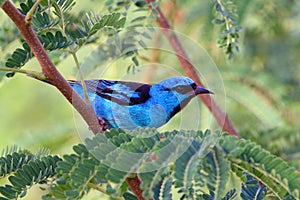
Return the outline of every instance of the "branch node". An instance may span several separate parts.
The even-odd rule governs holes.
[[[27,25],[31,23],[32,17],[39,4],[41,1],[42,0],[37,0],[31,8],[27,13],[25,18],[25,22]]]

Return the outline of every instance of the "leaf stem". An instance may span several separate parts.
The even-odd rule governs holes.
[[[32,19],[32,17],[36,9],[41,1],[42,0],[37,0],[31,8],[27,13],[25,18],[25,22],[26,24],[30,24],[30,23]]]
[[[0,67],[0,71],[4,71],[13,72],[22,73],[30,76],[42,81],[46,81],[47,79],[45,75],[40,72],[28,70],[14,68],[4,67]]]
[[[226,45],[229,46],[231,42],[232,38],[233,39],[230,34],[228,34],[229,31],[232,26],[232,25],[229,20],[227,15],[226,17],[224,14],[222,14],[224,11],[224,6],[222,4],[221,0],[217,0],[216,3],[219,4],[222,11],[223,12],[220,12],[225,22],[226,32],[227,38]]]
[[[105,189],[99,186],[100,185],[93,184],[89,182],[88,185],[90,187],[100,192],[110,196],[111,198],[112,196],[107,193]],[[114,197],[114,199],[119,200],[124,200],[124,198],[120,197]]]
[[[69,51],[73,57],[73,58],[75,62],[76,67],[78,71],[82,87],[84,95],[84,99],[87,104],[91,104],[90,103],[88,95],[86,86],[84,81],[84,77],[80,67],[78,59],[76,53],[73,49],[70,48],[70,51]]]

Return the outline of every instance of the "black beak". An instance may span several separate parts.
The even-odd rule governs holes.
[[[200,86],[196,86],[194,89],[194,91],[195,95],[202,94],[215,94],[213,92],[207,89],[199,87]]]

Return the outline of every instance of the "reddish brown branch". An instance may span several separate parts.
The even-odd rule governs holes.
[[[42,69],[42,73],[44,74],[47,79],[47,82],[51,84],[57,88],[81,115],[89,126],[92,131],[95,134],[103,130],[105,126],[100,127],[99,122],[91,105],[87,105],[81,97],[74,91],[68,83],[57,70],[39,40],[37,36],[33,30],[31,25],[25,23],[25,15],[19,12],[16,8],[10,1],[7,1],[1,6],[4,11],[12,20],[16,25],[22,35],[40,64]],[[128,178],[125,180],[139,200],[144,200],[142,193],[143,192],[140,188],[141,181],[136,174],[135,178]]]
[[[176,53],[176,55],[180,63],[186,74],[196,82],[199,86],[204,87],[204,85],[201,81],[199,77],[195,68],[190,61],[187,54],[182,46],[173,30],[172,32],[171,26],[159,7],[158,6],[155,8],[158,13],[157,23],[161,28],[163,33]],[[223,130],[227,132],[231,135],[234,135],[240,138],[240,136],[231,122],[227,114],[221,109],[210,95],[199,95],[199,97],[202,101],[208,108],[213,115],[220,126]],[[156,0],[147,0],[150,7],[152,2]]]
[[[144,191],[140,189],[141,181],[137,174],[136,173],[134,178],[128,178],[130,177],[126,178],[126,181],[128,185],[129,185],[132,190],[132,191],[136,196],[138,199],[139,200],[145,200],[145,199],[142,194],[143,192]]]
[[[42,69],[42,73],[46,76],[48,82],[57,88],[66,98],[81,115],[89,126],[91,130],[92,130],[94,134],[98,133],[100,131],[100,127],[97,118],[93,109],[91,105],[86,104],[80,96],[75,92],[73,92],[73,89],[58,71],[49,57],[46,51],[43,47],[37,36],[34,31],[31,25],[25,23],[25,15],[18,11],[18,9],[8,0],[1,6],[4,11],[11,19],[15,24],[26,41],[40,64]]]

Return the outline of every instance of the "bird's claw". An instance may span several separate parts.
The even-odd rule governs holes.
[[[98,119],[99,124],[102,132],[106,131],[109,127],[108,126],[106,121],[102,118],[101,117],[97,117]]]

